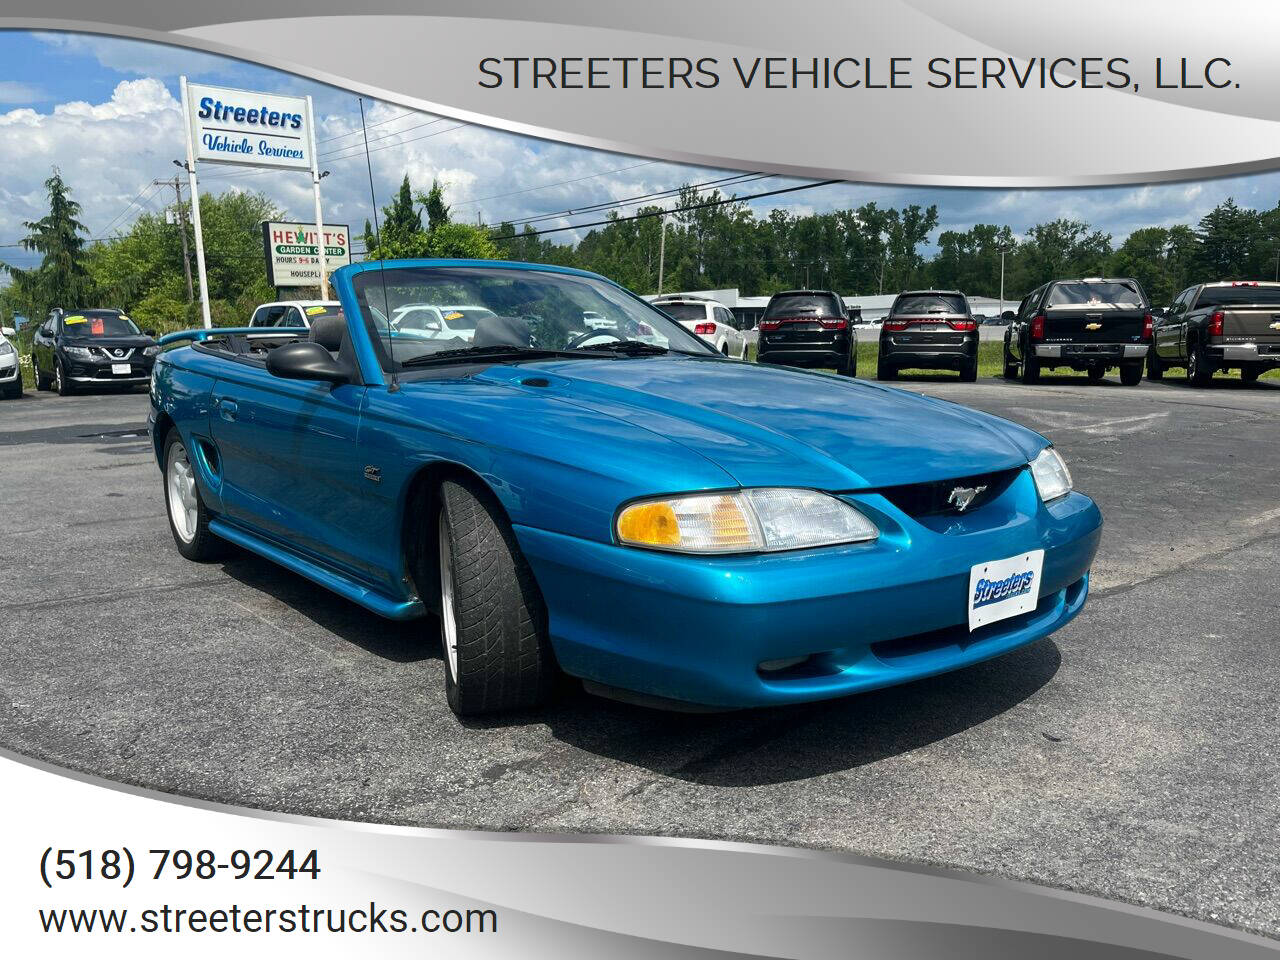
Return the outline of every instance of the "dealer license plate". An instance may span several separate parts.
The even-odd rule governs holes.
[[[112,373],[115,375],[129,375],[131,372],[131,365],[127,363],[122,364],[118,363],[112,365]]]
[[[969,588],[968,617],[970,630],[1004,619],[1033,611],[1037,605],[1045,550],[1036,550],[1008,558],[975,565],[971,569]]]

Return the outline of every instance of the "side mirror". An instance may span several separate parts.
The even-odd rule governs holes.
[[[327,382],[335,385],[347,382],[350,378],[328,351],[318,343],[310,341],[299,341],[278,346],[268,353],[266,365],[269,372],[280,378]]]
[[[12,337],[16,335],[16,330],[12,327],[5,326],[5,327],[0,328],[0,335],[8,337]]]
[[[143,334],[149,337],[154,338],[158,335],[154,329],[149,328],[143,330]]]
[[[1007,321],[1013,321],[1016,317],[1016,313],[1011,310],[1006,310],[1000,315],[1002,320]]]

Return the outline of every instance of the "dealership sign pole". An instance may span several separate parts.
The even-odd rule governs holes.
[[[180,76],[181,97],[187,134],[186,140],[187,153],[185,166],[189,176],[189,185],[192,208],[192,219],[195,241],[198,276],[201,294],[201,304],[203,325],[207,330],[212,326],[205,257],[202,232],[202,225],[196,168],[195,151],[192,134],[191,112],[188,97],[188,85],[186,76]]]
[[[184,116],[187,128],[187,167],[191,181],[193,218],[201,292],[204,327],[212,327],[195,165],[200,161],[311,172],[313,183],[319,252],[319,285],[323,296],[327,289],[326,261],[319,184],[322,177],[317,168],[312,98],[280,95],[193,83],[181,78]]]

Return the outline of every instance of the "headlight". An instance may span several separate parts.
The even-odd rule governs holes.
[[[79,359],[93,359],[93,355],[90,349],[85,347],[69,346],[65,346],[63,349],[68,356]]]
[[[1047,447],[1030,464],[1031,472],[1042,501],[1049,502],[1065,495],[1073,489],[1073,482],[1069,471],[1064,461],[1053,447]]]
[[[809,490],[781,488],[757,488],[725,493],[699,494],[649,500],[630,504],[619,513],[616,524],[617,539],[624,544],[661,550],[705,554],[715,554],[789,550],[877,539],[879,530],[862,513],[835,497]]]
[[[13,345],[7,341],[0,342],[0,357],[11,355],[17,353]]]
[[[158,344],[146,347],[143,351],[143,357],[152,357],[158,354],[161,350],[161,346]]]

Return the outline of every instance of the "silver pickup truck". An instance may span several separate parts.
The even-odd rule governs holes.
[[[1182,291],[1171,306],[1156,317],[1153,327],[1154,345],[1147,358],[1147,373],[1150,380],[1161,380],[1168,367],[1185,367],[1188,380],[1196,386],[1207,386],[1217,370],[1239,369],[1243,380],[1250,383],[1268,370],[1280,367],[1280,283],[1260,281],[1224,281],[1194,285]]]

